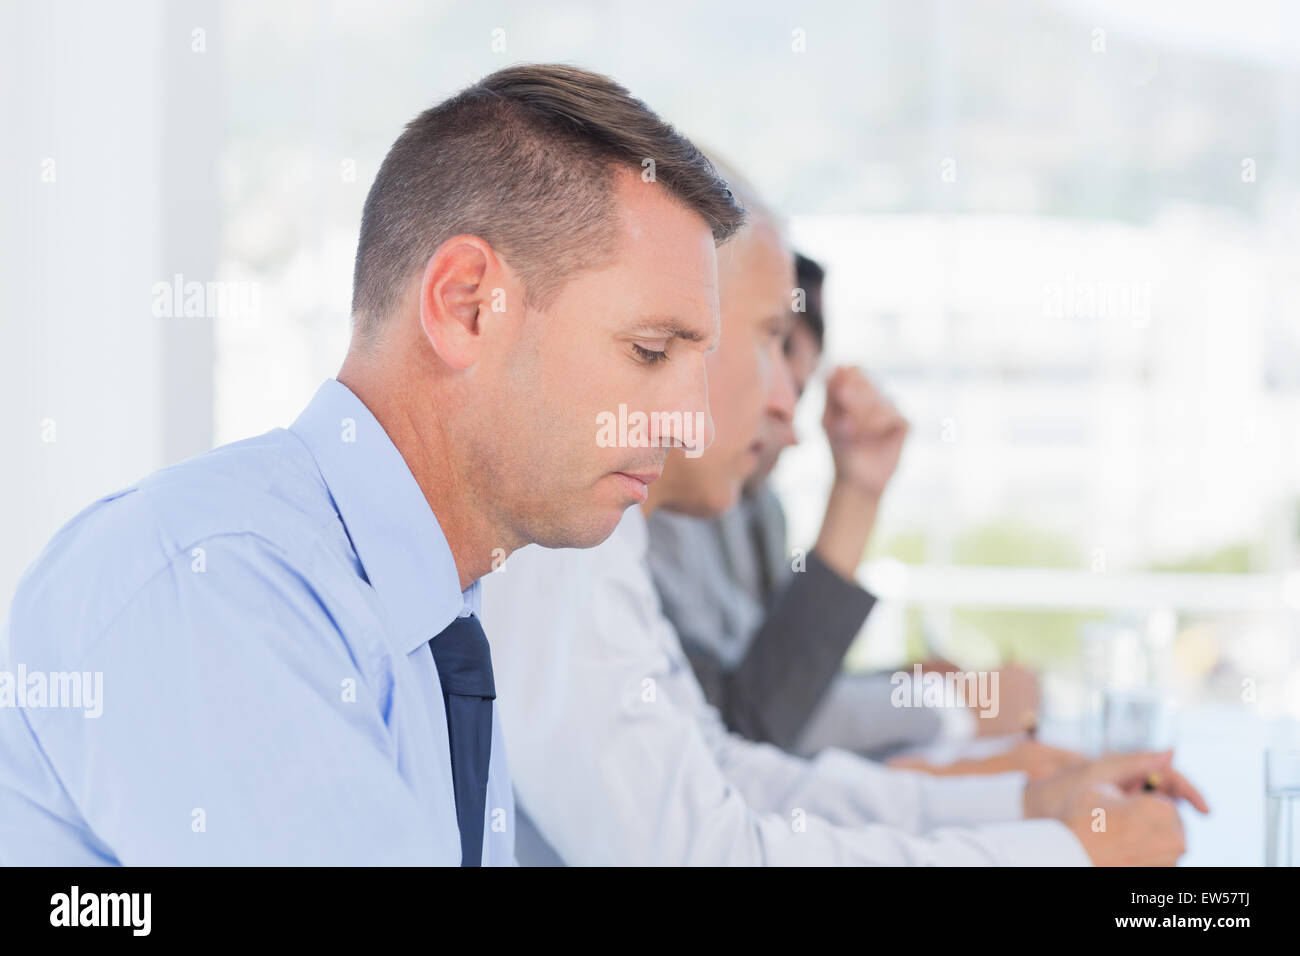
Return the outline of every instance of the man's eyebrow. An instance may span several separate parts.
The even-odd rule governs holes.
[[[647,335],[656,335],[673,338],[678,338],[692,342],[704,342],[709,336],[673,317],[653,317],[644,320],[639,323],[630,331],[634,334]]]

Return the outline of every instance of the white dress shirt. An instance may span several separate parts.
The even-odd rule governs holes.
[[[826,750],[811,762],[730,734],[701,691],[671,625],[662,614],[646,561],[647,535],[643,514],[633,507],[606,543],[588,550],[524,548],[482,581],[483,623],[491,644],[502,720],[517,797],[543,836],[569,865],[686,864],[1088,865],[1088,858],[1076,838],[1057,820],[1023,820],[1023,774],[945,779],[884,768],[841,750]]]

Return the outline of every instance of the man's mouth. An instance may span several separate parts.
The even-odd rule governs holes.
[[[636,503],[644,503],[648,497],[648,488],[651,483],[661,476],[661,469],[657,471],[629,472],[614,472],[613,476],[622,484],[624,488]]]
[[[642,471],[638,472],[628,471],[615,472],[615,474],[620,475],[647,485],[658,479],[661,475],[662,469],[654,471]]]

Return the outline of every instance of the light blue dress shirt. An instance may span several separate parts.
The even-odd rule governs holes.
[[[441,527],[400,454],[364,404],[344,384],[328,379],[293,426],[226,446],[160,471],[91,505],[59,531],[20,582],[0,644],[0,864],[459,864],[460,854],[444,704],[429,642],[455,618],[478,610],[478,583],[463,592]],[[482,863],[513,865],[514,806],[495,703]],[[89,691],[103,677],[93,709],[74,693],[74,673]]]

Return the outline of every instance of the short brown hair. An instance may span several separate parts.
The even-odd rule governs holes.
[[[390,149],[366,198],[356,258],[352,308],[357,331],[366,337],[375,331],[396,305],[407,283],[445,239],[461,233],[478,235],[507,256],[524,281],[527,303],[543,308],[568,277],[583,268],[598,267],[612,257],[618,230],[612,203],[615,171],[621,167],[642,171],[653,160],[654,180],[707,222],[718,244],[733,234],[745,221],[742,207],[714,166],[693,144],[610,78],[566,65],[522,65],[498,71],[413,119]]]

